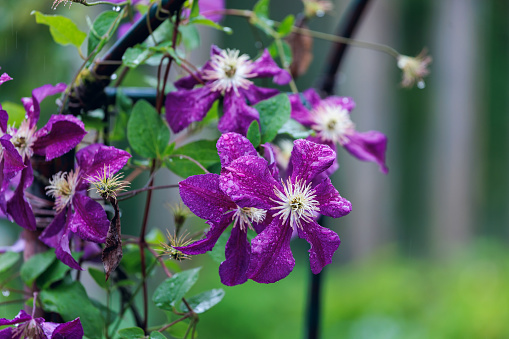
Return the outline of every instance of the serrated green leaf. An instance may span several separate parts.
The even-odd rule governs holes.
[[[20,271],[20,275],[25,284],[29,286],[33,283],[35,279],[45,271],[56,259],[54,250],[52,249],[45,252],[37,254],[33,256],[22,264]]]
[[[95,20],[91,28],[88,39],[88,52],[89,56],[92,53],[97,54],[101,50],[104,45],[112,36],[118,26],[120,20],[118,19],[120,15],[123,15],[123,10],[122,12],[110,11],[106,11],[99,14]]]
[[[154,331],[150,333],[149,339],[166,339],[166,335],[165,337],[162,333],[155,331]]]
[[[79,281],[68,284],[60,284],[55,288],[41,291],[39,295],[39,299],[45,311],[59,313],[65,322],[69,322],[79,317],[83,327],[85,336],[92,338],[97,338],[98,334],[102,333],[104,326],[104,321],[99,310],[94,306],[87,295],[85,290]]]
[[[15,103],[7,101],[2,103],[2,109],[6,111],[8,113],[9,117],[8,122],[8,126],[13,126],[18,127],[25,118],[26,113],[24,107],[20,104]]]
[[[127,134],[128,140],[132,148],[140,155],[149,158],[162,158],[162,155],[168,144],[170,136],[169,128],[157,113],[154,107],[144,100],[140,100],[135,105],[132,110],[127,127]]]
[[[260,116],[261,138],[261,144],[271,142],[276,136],[278,131],[286,122],[290,118],[291,108],[290,102],[287,95],[283,93],[260,102],[254,106],[258,111]]]
[[[108,282],[106,281],[106,277],[104,272],[101,270],[97,269],[93,267],[89,267],[88,270],[89,273],[93,279],[100,287],[104,289],[108,289]]]
[[[50,32],[52,36],[54,41],[59,44],[64,45],[72,44],[79,49],[86,37],[86,33],[80,30],[72,20],[68,18],[62,16],[56,15],[45,15],[40,12],[36,11],[32,11],[31,14],[36,16],[36,21],[37,23],[46,25],[50,27]]]
[[[212,250],[207,252],[210,257],[217,263],[221,263],[226,260],[225,255],[225,250],[226,244],[230,236],[231,231],[227,228],[221,235],[218,239],[213,249]]]
[[[128,67],[133,69],[142,64],[150,57],[152,53],[149,49],[144,47],[140,45],[135,46],[127,49],[122,57],[122,61],[124,65]]]
[[[313,134],[313,131],[307,128],[295,120],[290,118],[281,128],[278,132],[278,134],[286,134],[290,136],[295,139],[303,139]]]
[[[3,273],[7,271],[16,264],[20,257],[20,254],[16,252],[7,252],[0,255],[0,273]]]
[[[66,265],[59,260],[55,260],[36,280],[37,286],[42,290],[47,289],[54,283],[58,281],[63,279],[70,270],[70,267]]]
[[[204,312],[208,310],[220,302],[223,298],[225,294],[224,289],[212,289],[212,290],[201,293],[192,297],[186,298],[186,300],[195,313],[199,314]],[[181,309],[184,313],[189,311],[185,304],[181,304]]]
[[[292,30],[295,21],[295,17],[291,14],[290,14],[282,21],[277,31],[280,36],[280,38],[282,38],[290,34]]]
[[[118,331],[117,332],[118,335],[123,339],[136,339],[145,338],[145,335],[144,330],[138,327],[132,327],[130,328],[125,328]]]
[[[161,284],[157,288],[153,296],[153,301],[158,308],[167,310],[171,310],[184,296],[195,283],[197,281],[199,272],[201,267],[188,270],[175,274],[173,277],[167,279]]]
[[[175,149],[170,157],[165,159],[165,166],[173,172],[181,177],[186,178],[193,175],[206,173],[195,163],[185,157],[191,158],[200,163],[203,167],[207,168],[219,162],[219,158],[216,147],[216,141],[200,140],[185,145],[177,149]]]
[[[250,125],[248,129],[246,137],[252,143],[255,148],[259,146],[261,140],[260,129],[258,121],[254,120]]]

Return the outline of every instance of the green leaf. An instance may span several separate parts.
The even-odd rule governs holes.
[[[234,32],[233,31],[230,27],[226,27],[222,26],[211,20],[206,18],[200,15],[190,20],[189,21],[190,24],[198,24],[210,27],[225,32],[223,33],[231,34]]]
[[[69,322],[79,317],[83,327],[85,336],[92,338],[96,338],[102,333],[104,326],[104,321],[99,310],[94,306],[88,297],[84,288],[79,282],[76,281],[70,284],[60,284],[55,288],[41,291],[39,295],[39,299],[45,311],[59,313],[65,322]]]
[[[201,41],[199,32],[196,26],[194,25],[180,25],[179,28],[180,34],[181,32],[182,41],[187,50],[191,51],[199,47],[200,45],[200,41]],[[194,1],[193,4],[194,6]]]
[[[139,246],[133,244],[129,244],[123,247],[123,256],[120,264],[128,274],[139,274],[140,272],[141,259],[140,257]],[[156,259],[152,256],[148,250],[145,250],[145,257],[147,262],[146,266],[149,267]]]
[[[46,25],[50,27],[50,32],[54,41],[61,45],[66,45],[71,44],[79,49],[86,37],[86,33],[80,30],[73,21],[68,18],[62,16],[56,15],[45,15],[40,12],[36,11],[32,11],[31,14],[36,16],[36,21],[37,23]]]
[[[42,274],[56,259],[54,250],[48,250],[48,251],[34,255],[24,263],[21,267],[20,274],[22,279],[26,285],[30,286],[38,276]]]
[[[281,128],[278,132],[278,134],[286,134],[295,139],[303,139],[313,134],[313,131],[307,128],[295,120],[293,119],[289,119]]]
[[[199,11],[200,13],[198,2],[200,1],[193,1],[189,18],[190,19],[197,17],[199,15]]]
[[[42,290],[47,289],[54,283],[63,279],[70,270],[70,267],[66,265],[59,260],[55,260],[36,280],[36,284]]]
[[[260,102],[254,106],[260,114],[261,138],[261,143],[271,142],[276,136],[278,131],[286,122],[290,118],[291,108],[290,102],[287,95],[283,93]]]
[[[154,331],[150,333],[149,339],[166,339],[166,335],[165,337],[162,333],[155,331]]]
[[[7,252],[5,253],[0,255],[0,273],[3,273],[7,271],[16,264],[20,257],[20,254],[15,252]]]
[[[123,15],[123,10],[122,12],[110,11],[106,11],[99,14],[95,20],[91,28],[88,39],[88,52],[89,56],[92,53],[97,54],[102,48],[107,41],[112,37],[120,21],[116,19],[120,16],[118,15]]]
[[[215,141],[204,140],[200,140],[185,145],[173,151],[173,153],[170,157],[165,159],[165,166],[173,172],[181,177],[186,178],[193,175],[206,173],[195,163],[185,157],[189,157],[200,163],[203,167],[208,168],[220,161],[217,152]]]
[[[136,339],[145,338],[145,335],[144,330],[138,327],[132,327],[130,328],[125,328],[118,331],[117,334],[123,339]]]
[[[189,330],[190,323],[186,321],[181,321],[166,329],[166,330],[171,336],[173,338],[182,339],[187,337]],[[195,332],[195,337],[199,337],[196,331]]]
[[[25,118],[26,113],[24,107],[20,104],[15,103],[7,101],[2,103],[2,109],[6,111],[8,113],[9,117],[8,122],[8,126],[13,126],[18,127]]]
[[[175,274],[173,277],[167,279],[161,284],[157,288],[153,296],[153,301],[157,307],[167,310],[171,310],[184,296],[195,283],[198,278],[199,271],[201,267],[188,270]]]
[[[285,66],[289,66],[291,64],[292,60],[292,53],[290,45],[285,41],[281,40],[280,39],[281,46],[282,44],[283,54],[283,59],[285,63]],[[280,57],[280,54],[278,46],[276,41],[275,41],[269,45],[268,49],[273,59],[276,59]]]
[[[291,14],[290,14],[282,21],[277,31],[281,38],[282,38],[290,34],[292,30],[295,21],[295,17]]]
[[[260,133],[260,129],[258,121],[254,120],[250,125],[248,129],[246,137],[252,143],[255,148],[259,146],[260,144],[261,138]]]
[[[259,0],[255,5],[253,9],[253,12],[259,17],[268,18],[269,16],[269,8],[270,0]]]
[[[207,252],[210,257],[217,263],[221,263],[226,260],[225,255],[225,250],[226,244],[230,236],[231,231],[227,229],[221,235],[218,239],[213,249],[212,250]]]
[[[122,57],[122,61],[124,65],[133,69],[142,64],[150,57],[152,53],[149,49],[144,47],[140,45],[135,46],[127,49]]]
[[[135,105],[132,110],[127,127],[127,134],[128,140],[132,148],[140,155],[149,158],[162,158],[162,155],[168,144],[170,136],[169,128],[157,113],[154,107],[144,100],[140,100]]]
[[[101,270],[97,269],[93,267],[89,267],[88,270],[89,273],[95,282],[102,288],[107,290],[108,288],[108,282],[106,281],[106,277],[104,272]]]
[[[224,289],[212,289],[212,290],[201,293],[192,297],[186,299],[188,303],[195,313],[199,314],[204,312],[211,308],[220,302],[223,298],[225,294]],[[184,313],[189,311],[185,304],[181,304],[181,309]]]

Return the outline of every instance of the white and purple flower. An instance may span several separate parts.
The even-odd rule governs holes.
[[[221,235],[232,222],[234,224],[225,250],[226,258],[219,268],[219,273],[223,284],[230,286],[241,284],[247,281],[247,272],[249,265],[251,253],[251,247],[247,237],[248,228],[254,229],[258,234],[271,222],[272,218],[265,210],[247,206],[240,207],[227,196],[220,188],[220,176],[214,173],[192,176],[179,183],[181,197],[185,205],[200,218],[205,219],[210,226],[205,238],[184,247],[175,248],[185,254],[192,255],[201,254],[212,249]],[[222,167],[228,166],[236,159],[243,156],[248,156],[258,157],[256,150],[246,138],[236,133],[226,133],[218,140],[217,145]]]
[[[105,176],[112,176],[123,167],[131,156],[128,152],[109,146],[94,144],[84,148],[76,153],[76,166],[74,170],[68,173],[60,172],[54,175],[47,187],[47,194],[55,198],[55,208],[57,213],[54,219],[41,234],[40,240],[48,246],[55,248],[56,257],[71,268],[82,270],[72,256],[69,246],[70,236],[75,233],[84,240],[102,244],[106,238],[110,223],[103,208],[98,202],[87,196],[88,178],[94,177],[103,172]]]
[[[212,45],[211,52],[211,58],[198,73],[180,79],[175,83],[177,91],[168,93],[165,104],[166,110],[166,118],[173,132],[179,132],[194,122],[202,120],[216,100],[223,98],[223,115],[218,122],[218,128],[222,133],[235,132],[245,135],[251,122],[260,118],[255,108],[249,106],[271,97],[280,93],[277,89],[256,87],[250,79],[268,77],[272,77],[274,83],[281,85],[287,84],[291,79],[290,74],[285,70],[278,67],[266,49],[256,61],[251,61],[246,54],[241,54],[238,50],[222,49]],[[202,83],[203,87],[193,88]]]
[[[387,143],[387,137],[379,131],[357,132],[355,128],[355,124],[350,120],[350,114],[356,105],[352,98],[344,97],[340,97],[332,96],[325,99],[321,100],[318,94],[312,89],[308,89],[302,94],[294,94],[289,96],[292,108],[291,117],[306,126],[311,128],[316,132],[316,136],[312,136],[307,139],[317,142],[328,145],[334,150],[336,143],[342,146],[351,154],[357,158],[364,161],[370,161],[378,164],[380,171],[386,174],[388,169],[385,163],[385,155]],[[301,99],[302,95],[305,100],[304,104]]]
[[[272,218],[271,223],[251,241],[251,257],[247,274],[248,278],[261,283],[272,283],[284,278],[292,271],[295,263],[290,247],[290,239],[294,230],[311,245],[309,252],[312,273],[319,273],[325,265],[329,264],[340,243],[340,239],[336,233],[319,225],[315,220],[318,213],[336,218],[348,214],[351,210],[351,203],[340,196],[328,177],[321,180],[316,180],[318,176],[329,168],[335,160],[336,154],[329,146],[300,139],[295,141],[291,159],[291,167],[287,181],[277,180],[265,159],[251,155],[239,157],[223,168],[219,186],[239,207],[249,207],[267,211],[267,218]]]

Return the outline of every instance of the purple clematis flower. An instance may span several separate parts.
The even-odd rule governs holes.
[[[61,339],[65,338],[70,339],[79,339],[83,338],[84,334],[83,328],[79,318],[63,324],[49,322],[45,322],[44,318],[35,318],[27,313],[22,309],[15,318],[11,320],[4,318],[0,319],[0,326],[11,325],[17,325],[14,327],[8,327],[0,330],[0,339],[20,339],[24,338],[43,339]]]
[[[69,246],[70,237],[75,233],[82,239],[97,243],[104,243],[109,227],[109,220],[102,206],[91,198],[87,196],[86,191],[88,187],[88,178],[95,177],[99,174],[104,177],[111,177],[123,167],[131,156],[128,152],[109,146],[95,144],[86,147],[76,153],[76,165],[75,170],[68,173],[59,172],[50,179],[50,185],[46,187],[47,194],[55,198],[55,208],[57,213],[54,219],[42,233],[39,239],[47,245],[56,249],[55,253],[57,258],[70,267],[75,269],[82,270],[72,256]]]
[[[249,155],[237,158],[224,168],[220,178],[220,188],[240,207],[248,206],[264,210],[273,218],[272,222],[257,236],[251,241],[251,258],[247,274],[249,279],[262,283],[273,283],[287,276],[293,269],[295,262],[290,247],[290,239],[295,228],[299,237],[305,239],[311,246],[309,253],[312,273],[318,274],[325,265],[329,264],[340,243],[340,239],[336,233],[319,225],[315,220],[317,213],[336,218],[348,214],[351,210],[351,203],[340,196],[337,190],[333,187],[328,177],[317,183],[313,182],[315,178],[330,167],[336,158],[335,152],[328,146],[301,139],[295,141],[291,159],[292,167],[286,182],[276,180],[272,174],[265,159]]]
[[[205,238],[184,247],[176,247],[181,253],[192,255],[201,254],[212,249],[220,236],[229,225],[233,223],[232,231],[225,250],[226,258],[219,268],[219,273],[223,284],[230,286],[241,284],[247,281],[247,274],[251,253],[251,247],[247,237],[248,228],[252,228],[259,233],[269,224],[272,218],[266,215],[266,210],[250,207],[240,207],[227,196],[219,187],[220,182],[219,175],[211,173],[192,176],[179,183],[181,199],[191,211],[202,219],[206,219],[210,227]],[[246,138],[236,133],[228,133],[221,136],[217,143],[217,147],[223,167],[227,166],[237,158],[248,155],[258,157],[256,150]]]
[[[4,73],[0,75],[0,85],[7,81],[12,80],[14,80],[6,73]],[[1,70],[1,66],[0,68]]]
[[[350,120],[350,112],[354,109],[355,105],[353,99],[346,97],[340,97],[332,96],[325,99],[321,100],[318,94],[312,89],[308,89],[302,95],[306,101],[307,108],[302,102],[300,94],[293,94],[289,96],[292,107],[291,117],[306,126],[311,128],[316,131],[316,136],[307,138],[310,140],[328,145],[335,150],[335,144],[337,143],[344,147],[348,152],[357,158],[364,161],[370,161],[378,164],[381,172],[388,173],[388,169],[385,163],[385,157],[387,142],[387,137],[379,131],[370,131],[361,133],[356,131],[354,123]]]
[[[7,134],[12,136],[9,140],[21,156],[24,168],[14,181],[18,182],[14,192],[7,202],[6,213],[10,219],[26,229],[35,230],[36,226],[35,219],[31,207],[24,194],[25,190],[32,184],[33,174],[30,159],[34,154],[44,156],[46,161],[59,157],[74,148],[83,138],[86,133],[83,122],[71,115],[52,115],[47,124],[38,130],[36,125],[40,115],[40,104],[44,98],[65,91],[66,84],[60,83],[55,86],[48,84],[33,90],[31,98],[22,98],[22,102],[26,111],[26,117],[17,129],[13,127],[7,128]],[[4,117],[0,115],[2,130]],[[2,140],[2,146],[6,147]]]
[[[165,104],[166,110],[166,118],[173,132],[177,133],[194,122],[202,120],[216,100],[223,98],[223,115],[218,122],[218,128],[222,133],[235,132],[245,135],[250,124],[254,120],[259,120],[259,115],[255,108],[249,106],[246,101],[252,105],[280,93],[275,89],[256,87],[249,78],[273,77],[273,82],[280,85],[287,84],[291,79],[290,74],[277,66],[266,49],[256,61],[251,61],[246,54],[240,55],[238,50],[223,50],[213,45],[211,51],[211,58],[198,73],[180,79],[175,83],[177,91],[168,93]],[[203,87],[193,88],[201,82]]]

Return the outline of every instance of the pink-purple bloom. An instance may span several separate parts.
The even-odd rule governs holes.
[[[252,228],[259,233],[269,224],[272,218],[263,210],[247,206],[240,207],[227,196],[219,187],[220,183],[219,175],[212,173],[192,176],[179,183],[181,197],[184,203],[195,214],[201,218],[205,219],[210,226],[205,238],[184,247],[177,247],[176,249],[186,254],[192,255],[201,254],[212,249],[221,235],[233,221],[233,228],[225,249],[226,258],[219,268],[219,273],[223,284],[231,286],[241,284],[247,281],[247,274],[251,253],[251,247],[247,237],[248,228]],[[222,167],[228,166],[231,162],[240,157],[249,155],[254,157],[258,157],[256,150],[246,138],[236,133],[226,133],[218,140],[217,145]]]
[[[312,273],[319,273],[325,265],[329,264],[340,243],[338,235],[330,229],[320,226],[315,220],[319,214],[336,218],[348,214],[351,210],[351,203],[340,196],[328,177],[317,182],[317,177],[331,166],[335,160],[337,154],[328,146],[300,139],[295,141],[290,161],[292,165],[286,181],[277,180],[265,159],[252,155],[240,156],[224,167],[221,174],[219,187],[236,204],[241,207],[248,207],[266,211],[267,216],[272,218],[270,224],[252,240],[250,264],[247,273],[248,278],[261,283],[273,283],[287,276],[296,264],[289,245],[293,230],[297,230],[298,236],[305,239],[311,246],[309,254]]]
[[[385,157],[387,142],[387,137],[379,131],[357,132],[354,124],[350,118],[350,114],[355,106],[355,102],[350,97],[342,97],[332,96],[325,99],[321,100],[318,94],[312,89],[308,89],[302,94],[293,94],[289,96],[292,108],[291,117],[305,126],[312,128],[316,132],[316,136],[312,136],[307,139],[316,142],[329,145],[334,151],[336,142],[345,148],[351,154],[357,158],[364,161],[370,161],[378,164],[381,172],[387,173],[388,169],[385,163]],[[304,99],[304,104],[302,101],[302,96]]]
[[[0,111],[0,126],[3,132],[5,127],[9,139],[4,135],[2,143],[4,150],[4,159],[6,152],[16,159],[13,153],[8,150],[12,147],[6,143],[7,139],[21,156],[24,168],[20,171],[16,171],[16,177],[12,178],[10,184],[15,184],[15,188],[13,193],[4,188],[1,200],[7,200],[5,214],[12,220],[26,229],[36,230],[35,218],[30,205],[23,192],[33,183],[33,173],[30,160],[34,154],[44,156],[46,161],[59,157],[71,150],[81,141],[86,133],[83,122],[74,116],[68,115],[52,115],[46,125],[38,130],[36,125],[40,115],[40,104],[44,98],[65,91],[67,85],[61,82],[55,86],[48,84],[33,90],[32,97],[22,98],[22,102],[26,112],[26,119],[23,120],[18,128],[6,127],[7,114]],[[16,162],[19,169],[18,158]],[[4,164],[4,173],[6,168]]]
[[[274,83],[281,85],[286,84],[291,80],[291,76],[286,70],[279,68],[266,49],[256,61],[251,61],[246,54],[240,55],[238,50],[222,49],[212,45],[211,52],[211,58],[198,73],[184,77],[175,83],[177,91],[171,92],[167,95],[165,104],[166,110],[166,118],[173,132],[177,133],[189,126],[192,122],[201,121],[205,116],[215,101],[221,98],[223,99],[223,114],[218,123],[218,128],[222,133],[235,132],[245,135],[251,122],[260,119],[257,110],[250,106],[280,93],[277,89],[256,87],[250,79],[255,78],[272,77]],[[203,87],[194,87],[202,83]]]
[[[55,198],[55,208],[57,213],[53,221],[46,228],[40,236],[40,240],[49,246],[55,248],[56,257],[71,268],[82,270],[72,256],[69,244],[72,234],[76,234],[82,239],[97,243],[104,243],[109,227],[109,221],[103,208],[98,202],[87,196],[88,183],[87,179],[98,175],[110,177],[120,170],[127,162],[131,156],[128,152],[109,146],[94,144],[82,149],[76,153],[76,166],[74,170],[68,173],[59,172],[53,176],[47,189],[49,194]]]
[[[15,318],[11,320],[4,318],[0,318],[0,326],[16,325],[13,327],[7,327],[1,330],[0,331],[0,339],[20,339],[24,338],[43,339],[79,339],[83,338],[84,334],[83,328],[79,318],[69,322],[60,324],[59,323],[47,322],[42,317],[36,318],[21,310]]]

